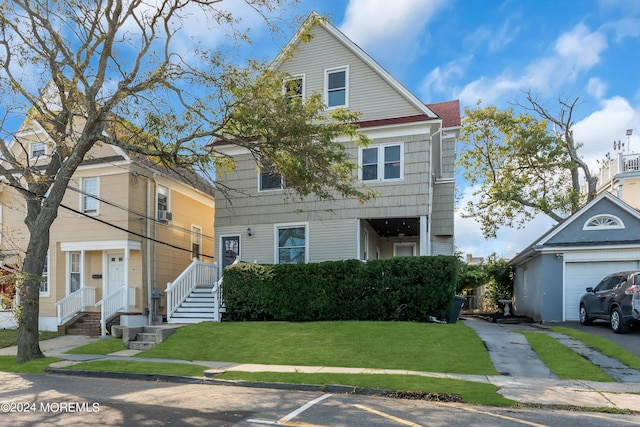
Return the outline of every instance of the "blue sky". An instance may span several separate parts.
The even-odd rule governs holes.
[[[425,103],[459,99],[462,107],[475,105],[478,100],[506,109],[516,100],[524,101],[523,91],[533,90],[551,111],[556,111],[558,97],[579,97],[580,102],[575,112],[574,136],[581,145],[580,154],[597,173],[597,161],[612,151],[613,140],[626,140],[626,129],[634,129],[630,142],[630,151],[640,153],[640,0],[394,0],[301,0],[296,6],[285,10],[279,36],[270,34],[260,16],[241,0],[226,0],[218,6],[229,9],[243,19],[237,28],[251,27],[252,47],[238,52],[238,57],[251,57],[268,61],[273,59],[294,33],[293,17],[305,17],[314,10],[325,16]],[[486,256],[494,252],[509,259],[554,224],[552,220],[539,216],[524,230],[501,229],[496,240],[483,240],[479,225],[456,212],[456,250],[478,256]],[[224,33],[209,30],[199,13],[192,13],[183,33],[176,38],[178,50],[188,57],[198,39],[202,47],[225,44]],[[459,206],[464,206],[471,197],[472,189],[458,178]],[[36,71],[27,68],[22,71],[27,77]]]
[[[635,129],[630,141],[630,152],[640,152],[640,0],[540,0],[532,1],[510,0],[395,0],[302,0],[295,13],[306,14],[313,10],[330,17],[332,22],[422,100],[427,103],[459,99],[463,107],[472,106],[480,99],[485,103],[507,108],[516,100],[524,101],[523,91],[534,90],[550,111],[556,111],[558,96],[580,97],[580,102],[575,114],[574,136],[582,146],[580,153],[597,173],[597,161],[611,151],[613,140],[626,140],[626,129]],[[477,224],[456,214],[456,246],[459,251],[485,257],[494,252],[509,259],[552,225],[553,221],[540,216],[524,230],[501,229],[497,239],[484,241]],[[283,41],[264,40],[255,43],[265,55],[275,54]],[[462,197],[460,207],[471,197],[471,189],[458,178],[458,190]]]

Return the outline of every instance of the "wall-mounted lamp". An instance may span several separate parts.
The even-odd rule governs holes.
[[[250,238],[253,234],[253,232],[250,227],[248,228],[247,229],[247,233]]]
[[[563,253],[557,253],[555,254],[557,259],[561,258],[563,257]]]

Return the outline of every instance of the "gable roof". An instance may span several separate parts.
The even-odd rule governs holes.
[[[545,244],[558,235],[569,226],[578,220],[587,211],[604,200],[609,201],[638,220],[640,222],[640,212],[609,192],[604,192],[589,203],[586,204],[576,212],[563,221],[559,223],[543,234],[535,241],[515,256],[509,262],[510,265],[515,265],[519,263],[527,257],[539,252],[543,249]]]
[[[346,36],[325,18],[313,10],[291,39],[280,52],[271,65],[272,68],[276,68],[286,60],[289,52],[292,52],[295,47],[304,40],[304,36],[313,26],[318,25],[324,29],[332,35],[349,50],[366,64],[416,108],[423,113],[423,116],[417,115],[424,120],[434,119],[438,117],[427,105],[423,103],[361,48]]]

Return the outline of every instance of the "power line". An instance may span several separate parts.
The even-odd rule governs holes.
[[[81,189],[67,185],[67,189],[74,191],[85,196],[90,197],[103,203],[117,208],[123,210],[127,212],[141,217],[148,220],[156,221],[156,219],[148,216],[144,213],[137,212],[127,207],[123,206],[111,201],[104,199],[92,194],[88,193]],[[215,241],[215,237],[200,233],[195,233],[191,230],[172,224],[171,223],[170,227],[181,230],[187,233],[193,234],[197,234],[204,238]]]
[[[65,205],[61,203],[59,206],[65,209],[111,227],[125,232],[141,238],[167,246],[182,251],[192,253],[192,249],[187,249],[179,246],[150,237],[144,235],[127,229],[123,227],[113,224],[101,219]],[[9,186],[27,192],[41,200],[47,198],[38,195],[27,189],[8,183]],[[213,256],[200,253],[203,258],[214,259],[216,258]]]

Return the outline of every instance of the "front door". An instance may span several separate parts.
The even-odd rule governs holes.
[[[227,237],[222,237],[222,252],[221,256],[222,262],[222,270],[224,271],[225,268],[233,263],[240,254],[240,236],[229,236]]]
[[[125,278],[124,265],[124,254],[108,254],[108,263],[107,286],[107,295],[109,295],[124,285]]]

